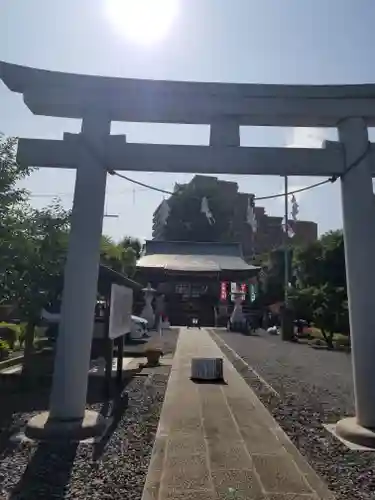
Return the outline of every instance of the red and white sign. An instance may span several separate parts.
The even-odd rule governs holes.
[[[225,282],[221,282],[220,295],[220,300],[222,301],[226,301],[227,299],[227,283]]]

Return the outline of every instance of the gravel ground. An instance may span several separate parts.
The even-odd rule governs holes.
[[[0,498],[16,500],[73,499],[119,499],[140,500],[146,476],[168,377],[164,375],[155,375],[150,379],[143,377],[135,377],[125,389],[129,400],[128,407],[124,396],[117,412],[118,421],[112,433],[99,445],[85,443],[56,445],[50,444],[18,444],[12,449],[5,450],[0,465]],[[15,415],[15,419],[26,421],[32,414]],[[102,404],[97,403],[87,407],[100,411]]]
[[[0,395],[1,405],[0,416],[0,499],[24,500],[81,499],[141,500],[141,498],[169,374],[169,367],[166,373],[156,373],[150,376],[137,376],[128,381],[120,397],[110,403],[107,407],[101,402],[100,391],[89,392],[87,408],[113,415],[113,423],[109,431],[100,443],[58,444],[23,442],[9,442],[8,436],[21,429],[30,417],[46,407],[48,400],[48,388],[41,388],[33,393],[11,394],[5,404],[6,393]],[[164,340],[168,353],[173,353],[179,331],[175,330],[167,333]],[[3,410],[8,404],[8,413]]]
[[[220,339],[214,337],[222,349],[301,452],[335,494],[338,500],[375,500],[375,452],[350,451],[339,441],[326,431],[322,424],[335,423],[339,418],[354,414],[353,397],[353,387],[350,356],[346,353],[315,350],[305,345],[282,342],[280,338],[266,335],[247,337],[217,329]],[[221,344],[220,338],[240,355],[280,396],[277,396],[242,363],[236,360],[232,353]]]

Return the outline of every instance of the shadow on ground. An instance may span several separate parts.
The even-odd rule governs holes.
[[[93,461],[97,461],[101,458],[110,439],[113,433],[116,431],[117,427],[121,420],[128,406],[128,394],[126,393],[120,392],[113,400],[112,402],[108,402],[104,403],[100,412],[102,415],[110,418],[110,422],[108,427],[101,439],[96,442],[93,447]]]
[[[21,479],[15,487],[9,497],[12,500],[32,500],[40,498],[61,499],[65,498],[78,445],[78,443],[66,443],[62,444],[54,443],[40,443],[37,447]]]
[[[79,443],[69,442],[39,442],[30,456],[29,462],[21,478],[12,490],[9,499],[14,500],[57,499],[65,498],[69,485]],[[124,391],[131,378],[124,380],[120,386],[114,384],[111,388],[111,398],[103,401],[103,390],[100,391],[100,384],[91,383],[88,392],[88,404],[97,404],[98,398],[102,400],[98,409],[101,415],[109,418],[109,425],[104,435],[99,440],[88,444],[92,446],[92,458],[94,462],[100,460],[112,435],[116,430],[128,406],[128,395]],[[30,395],[19,405],[18,410],[28,411],[43,410],[47,408],[49,391],[38,391],[38,398]],[[16,429],[8,433],[8,439],[3,441],[3,455],[11,450],[14,443],[9,439]]]
[[[14,445],[11,441],[11,437],[15,434],[21,432],[26,423],[29,418],[37,413],[48,410],[51,387],[51,379],[35,379],[33,383],[24,384],[20,383],[20,374],[18,376],[2,384],[0,388],[0,399],[1,403],[0,412],[0,460],[11,451]],[[125,408],[123,398],[127,403],[126,395],[122,394],[127,384],[130,382],[131,378],[124,378],[120,387],[113,382],[110,388],[108,398],[108,392],[103,378],[91,377],[89,381],[87,397],[87,405],[100,405],[100,413],[107,416],[111,413],[120,406]]]

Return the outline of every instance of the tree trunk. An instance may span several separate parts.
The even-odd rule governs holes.
[[[333,349],[334,348],[333,343],[333,333],[331,332],[326,332],[325,329],[321,328],[321,332],[326,342],[329,349]]]
[[[22,375],[25,376],[30,374],[32,363],[33,346],[35,330],[36,323],[35,320],[29,320],[26,325],[25,334],[24,355],[22,369]]]

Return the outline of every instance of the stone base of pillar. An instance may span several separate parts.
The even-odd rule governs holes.
[[[39,414],[34,417],[27,423],[25,431],[26,438],[47,441],[79,441],[103,435],[107,427],[107,419],[98,413],[93,411],[86,411],[83,419],[69,420],[51,419],[49,412],[44,412]]]
[[[341,419],[336,425],[336,432],[339,437],[345,440],[354,444],[366,447],[375,449],[375,429],[371,429],[363,427],[359,425],[355,417]]]

